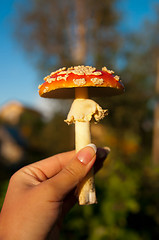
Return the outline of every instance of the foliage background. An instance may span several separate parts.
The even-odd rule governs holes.
[[[112,98],[97,99],[101,106],[109,109],[109,116],[97,125],[92,123],[92,141],[98,146],[107,146],[111,147],[111,152],[103,168],[96,176],[96,184],[98,200],[98,204],[94,206],[74,207],[66,218],[60,239],[117,240],[143,240],[158,239],[159,235],[159,166],[154,166],[152,157],[153,117],[154,105],[157,99],[154,87],[156,78],[156,67],[159,54],[159,5],[156,5],[154,11],[155,21],[145,21],[139,32],[125,32],[119,27],[123,12],[119,11],[116,0],[86,1],[73,0],[69,1],[56,0],[40,1],[27,1],[18,6],[15,22],[15,35],[32,58],[36,66],[43,75],[59,67],[79,64],[94,65],[100,68],[105,65],[119,73],[126,87],[125,95]],[[61,106],[48,121],[41,117],[25,110],[17,124],[11,127],[18,129],[28,143],[26,149],[24,161],[20,164],[16,164],[9,167],[1,163],[0,174],[0,189],[1,193],[0,202],[2,204],[9,178],[13,172],[23,165],[63,151],[73,149],[74,130],[73,126],[68,126],[63,123],[71,102],[60,101]],[[1,120],[1,126],[11,125]]]

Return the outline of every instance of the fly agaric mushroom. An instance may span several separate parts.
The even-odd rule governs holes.
[[[103,110],[96,102],[87,97],[111,96],[120,94],[124,92],[124,87],[120,80],[119,81],[119,76],[115,75],[113,71],[103,67],[102,70],[98,70],[94,67],[81,65],[83,66],[77,66],[66,69],[66,67],[60,69],[52,73],[43,79],[45,82],[39,86],[39,96],[47,98],[75,98],[68,115],[66,120],[65,120],[68,124],[75,123],[75,143],[76,151],[78,151],[87,145],[91,143],[90,122],[94,116],[95,121],[98,121],[108,114],[107,110]],[[78,186],[78,192],[79,204],[82,205],[93,204],[97,202],[95,190],[93,168],[85,178]]]

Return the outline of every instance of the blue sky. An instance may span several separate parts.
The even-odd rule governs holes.
[[[0,77],[1,87],[0,102],[0,106],[7,102],[11,100],[17,100],[25,104],[30,105],[34,105],[36,99],[37,91],[37,72],[30,62],[28,57],[16,40],[13,33],[14,31],[11,17],[14,17],[14,4],[18,1],[14,0],[1,0],[0,17],[0,27],[1,31],[0,40],[0,52],[1,56],[0,61]]]
[[[0,27],[1,31],[0,38],[0,81],[1,85],[0,102],[0,107],[7,102],[12,100],[16,100],[28,106],[37,107],[41,105],[42,103],[38,94],[37,90],[39,74],[37,70],[30,60],[29,57],[15,39],[13,34],[14,30],[11,18],[14,17],[15,11],[15,5],[18,1],[22,2],[24,0],[1,0],[0,15]],[[138,29],[142,26],[142,21],[146,18],[153,19],[154,15],[154,11],[153,7],[154,3],[159,2],[159,0],[120,0],[119,8],[124,12],[124,17],[121,23],[121,26],[124,31],[129,31]],[[41,75],[41,82],[43,78]]]

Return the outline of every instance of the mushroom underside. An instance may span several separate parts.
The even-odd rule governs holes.
[[[104,97],[110,96],[119,95],[123,93],[123,89],[114,88],[110,87],[101,87],[95,86],[97,87],[87,87],[88,89],[88,94],[90,98],[97,97]],[[75,93],[74,88],[61,88],[53,90],[43,93],[42,97],[46,98],[50,98],[67,99],[74,99],[75,97]]]

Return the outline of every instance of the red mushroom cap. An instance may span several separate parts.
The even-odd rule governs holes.
[[[50,98],[74,98],[75,94],[75,92],[73,88],[80,87],[88,87],[88,93],[90,97],[105,96],[110,96],[122,94],[124,91],[124,86],[117,75],[112,75],[115,73],[111,70],[109,70],[105,67],[102,68],[102,70],[97,70],[96,68],[89,66],[76,66],[67,69],[67,71],[65,67],[56,71],[52,73],[48,76],[44,78],[45,82],[41,85],[39,87],[39,94],[41,97]]]

